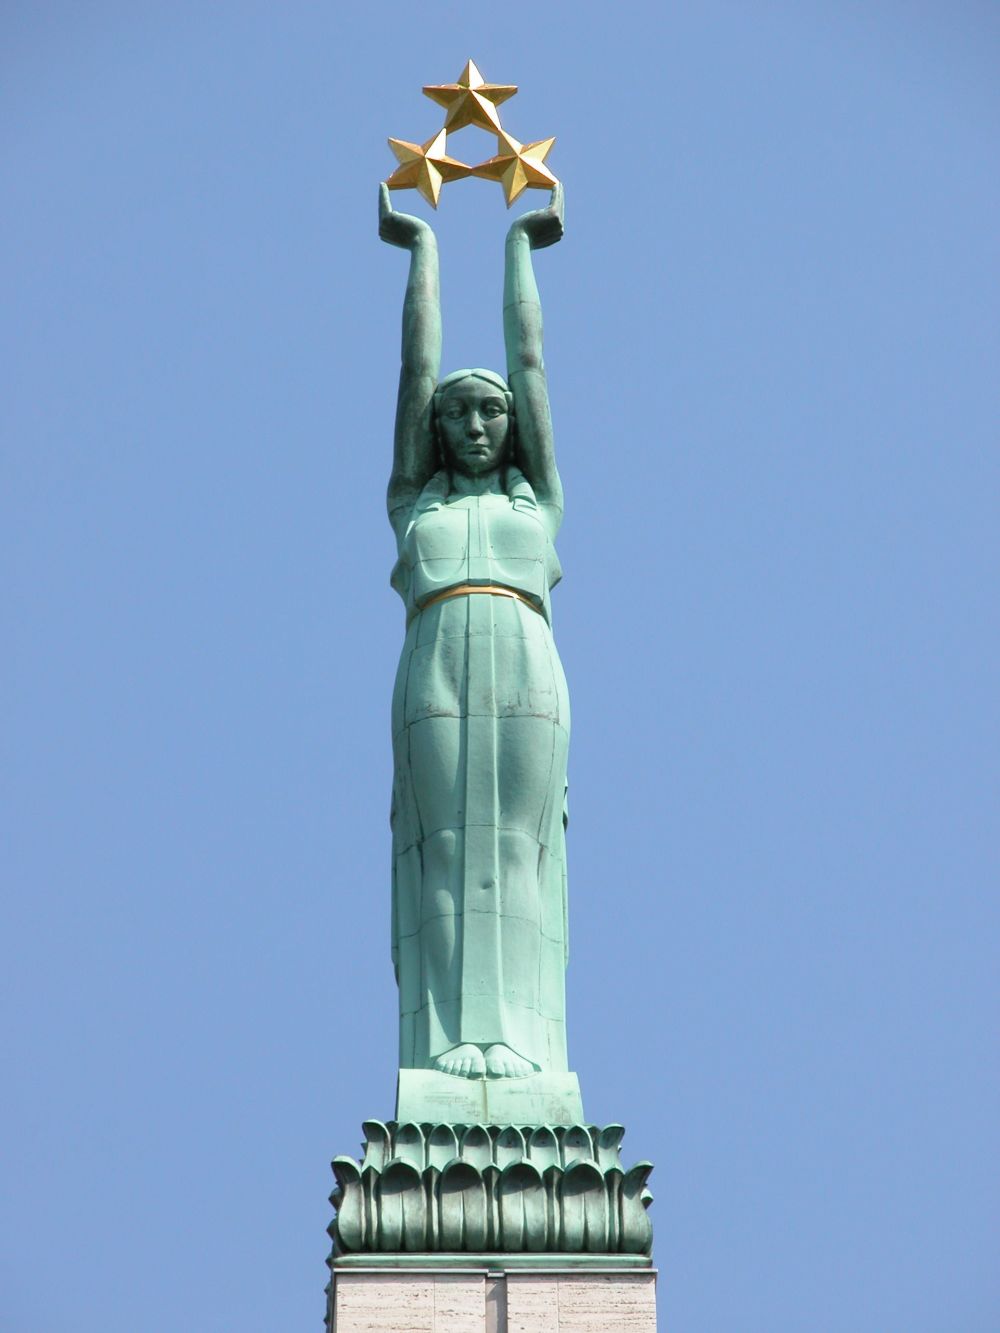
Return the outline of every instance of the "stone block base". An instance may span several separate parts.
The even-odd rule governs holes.
[[[547,1125],[576,1125],[584,1122],[579,1082],[576,1073],[541,1073],[519,1079],[470,1079],[423,1069],[400,1069],[398,1081],[396,1119],[398,1123],[437,1123]]]
[[[446,1272],[407,1270],[335,1270],[328,1326],[329,1333],[656,1333],[655,1272],[650,1269],[625,1272],[584,1271],[507,1271],[474,1270]]]

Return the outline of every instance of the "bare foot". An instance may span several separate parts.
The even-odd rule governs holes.
[[[529,1076],[537,1072],[533,1064],[503,1044],[495,1044],[486,1051],[485,1062],[486,1075],[493,1078],[520,1078]]]
[[[436,1058],[434,1062],[434,1069],[444,1073],[469,1078],[481,1078],[485,1076],[486,1068],[482,1051],[477,1046],[467,1043],[455,1047]]]

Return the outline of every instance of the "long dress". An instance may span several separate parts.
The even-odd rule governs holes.
[[[544,1072],[566,1072],[565,985],[567,938],[564,829],[569,715],[567,687],[550,628],[550,590],[561,574],[544,514],[523,474],[510,467],[506,495],[448,496],[448,475],[441,471],[427,484],[397,534],[399,557],[391,582],[407,603],[408,627],[395,682],[392,712],[394,765],[392,954],[400,987],[400,1068],[432,1068],[436,1058],[461,1043],[506,1045]],[[419,610],[436,593],[463,583],[500,584],[528,596],[538,611],[515,598],[485,594],[456,595]]]

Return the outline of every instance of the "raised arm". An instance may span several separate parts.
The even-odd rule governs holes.
[[[550,517],[553,530],[558,526],[563,510],[563,493],[555,461],[554,443],[542,349],[542,313],[530,252],[556,243],[563,235],[563,197],[561,184],[553,189],[549,208],[530,212],[516,219],[509,230],[506,244],[504,298],[504,330],[509,382],[513,396],[521,467]]]
[[[385,242],[410,250],[410,265],[403,309],[402,334],[402,357],[395,423],[394,457],[387,498],[390,521],[396,529],[437,467],[437,448],[433,433],[432,402],[440,371],[441,331],[438,254],[435,236],[429,225],[419,218],[393,211],[386,184],[380,185],[379,234]]]

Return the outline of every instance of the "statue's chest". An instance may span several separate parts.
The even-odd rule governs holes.
[[[548,538],[535,515],[515,509],[506,496],[484,496],[468,498],[441,506],[421,516],[411,530],[413,552],[418,562],[426,559],[503,560],[509,558],[543,560]]]
[[[421,515],[408,534],[409,560],[414,577],[416,597],[421,598],[426,590],[462,581],[494,582],[521,589],[541,599],[547,587],[546,561],[549,545],[545,531],[535,514],[514,507],[507,496],[470,497],[440,506]]]

